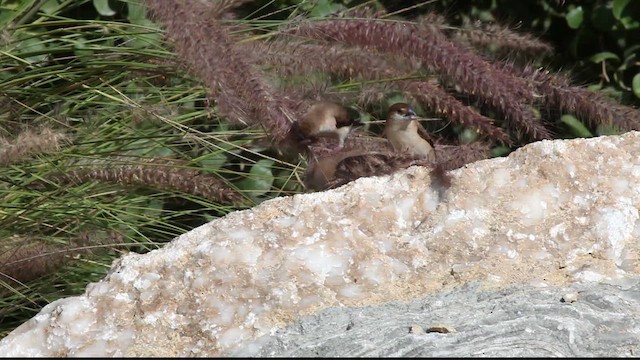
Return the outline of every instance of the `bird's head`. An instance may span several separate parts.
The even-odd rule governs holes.
[[[408,121],[413,120],[417,117],[415,112],[408,104],[404,103],[395,103],[389,108],[388,113],[388,119],[397,120],[404,120]]]

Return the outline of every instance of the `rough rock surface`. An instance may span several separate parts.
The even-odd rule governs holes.
[[[177,238],[162,249],[143,255],[130,254],[117,260],[106,279],[88,286],[85,295],[58,300],[0,341],[0,354],[7,356],[162,356],[269,355],[336,355],[359,354],[396,356],[405,355],[581,355],[637,356],[640,334],[638,277],[640,270],[640,132],[631,132],[624,135],[565,141],[544,141],[531,144],[503,158],[480,161],[453,172],[453,186],[440,198],[427,169],[415,167],[391,176],[363,178],[335,190],[271,200],[247,211],[232,213]],[[361,327],[356,320],[347,333],[343,319],[369,313],[373,319],[346,343],[336,339]],[[433,325],[434,320],[457,332],[419,334]],[[397,336],[378,328],[376,317],[384,320]],[[335,333],[322,335],[326,327],[336,326]]]
[[[484,290],[476,282],[453,289],[441,292],[409,302],[395,302],[358,308],[331,308],[303,318],[272,335],[265,335],[260,341],[260,349],[240,349],[231,356],[287,357],[542,357],[637,357],[640,350],[640,283],[622,287],[605,284],[577,284],[564,288],[515,285],[499,290]],[[429,328],[440,326],[456,330],[450,333],[429,332]],[[570,296],[577,296],[575,302],[562,301]]]

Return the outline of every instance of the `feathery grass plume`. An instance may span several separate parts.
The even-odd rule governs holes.
[[[507,71],[530,81],[537,86],[539,92],[545,96],[541,99],[549,106],[558,108],[563,112],[574,114],[584,121],[593,126],[600,124],[609,125],[615,125],[625,130],[640,130],[640,110],[635,109],[615,102],[603,95],[578,86],[572,85],[570,80],[567,76],[560,74],[553,75],[548,71],[537,68],[530,65],[520,67],[508,62],[503,62],[499,65]]]
[[[96,180],[104,181],[126,185],[144,186],[164,190],[175,190],[194,195],[203,197],[215,203],[224,203],[240,204],[245,200],[242,195],[222,180],[211,175],[201,174],[198,170],[177,168],[181,164],[176,161],[154,159],[148,160],[145,164],[131,165],[106,165],[102,167],[93,166],[54,174],[45,177],[46,181],[61,184],[80,184]],[[42,187],[43,184],[34,182],[33,186]]]
[[[211,2],[211,11],[208,16],[213,16],[214,18],[218,18],[228,20],[235,19],[236,17],[232,10],[246,3],[250,2],[250,0],[217,0]]]
[[[343,93],[341,94],[344,99],[355,102],[360,106],[365,107],[376,104],[379,104],[387,98],[390,93],[397,90],[396,86],[390,82],[372,82],[361,84],[358,92],[354,93]]]
[[[64,143],[68,141],[68,136],[61,132],[50,129],[45,127],[38,130],[31,129],[23,130],[14,140],[9,140],[0,136],[0,166],[5,166],[19,162],[38,154],[51,153],[59,151]]]
[[[258,123],[262,125],[275,143],[286,141],[291,125],[287,115],[288,105],[281,95],[276,93],[266,81],[264,75],[248,60],[252,58],[244,53],[241,47],[235,45],[225,27],[218,21],[210,16],[213,11],[209,5],[197,0],[170,1],[158,0],[145,0],[153,18],[164,24],[168,36],[172,41],[179,56],[187,62],[191,71],[205,82],[211,91],[216,94],[217,108],[224,114],[236,121],[249,124]]]
[[[523,53],[529,55],[540,55],[547,56],[553,53],[553,47],[529,34],[516,32],[506,26],[495,24],[482,23],[478,21],[473,22],[468,19],[464,19],[463,28],[456,32],[453,39],[462,43],[466,43],[478,48],[491,48],[496,47],[500,50],[511,51],[512,49],[516,53]]]
[[[416,21],[417,26],[421,31],[426,33],[430,36],[436,36],[441,37],[443,41],[447,41],[449,37],[448,36],[449,30],[453,28],[448,23],[446,17],[445,17],[438,13],[432,11],[424,14],[416,18],[415,23]]]
[[[270,67],[277,75],[288,77],[302,75],[318,72],[327,74],[338,80],[350,80],[354,78],[377,79],[391,76],[391,69],[402,68],[400,64],[392,64],[381,56],[366,52],[361,49],[349,48],[338,45],[316,44],[292,40],[276,40],[268,42],[254,42],[248,45],[252,47],[252,52],[255,57],[255,61],[266,67]]]
[[[443,167],[443,169],[447,171],[459,168],[469,163],[490,158],[491,144],[480,141],[475,141],[467,144],[447,145],[442,145],[436,144],[434,148],[439,165]]]
[[[54,246],[45,244],[40,241],[23,239],[19,245],[14,240],[10,243],[15,243],[12,248],[5,247],[0,254],[0,279],[6,283],[13,284],[32,280],[48,273],[53,269],[62,265],[65,263],[65,253],[53,251]]]
[[[385,99],[391,91],[396,90],[400,87],[404,90],[404,95],[427,107],[437,115],[444,116],[452,122],[461,124],[472,129],[476,129],[482,134],[495,141],[511,146],[513,143],[508,134],[501,128],[493,124],[494,120],[474,111],[437,85],[425,80],[392,80],[382,83],[371,83],[363,85],[355,100],[348,94],[341,94],[343,99],[350,101],[356,101],[361,107],[379,103]]]
[[[423,60],[429,69],[442,76],[446,76],[452,80],[466,93],[477,96],[501,113],[511,127],[521,129],[533,139],[544,139],[551,138],[551,134],[536,118],[532,110],[527,106],[534,102],[534,91],[528,83],[494,67],[480,56],[456,45],[438,34],[433,35],[424,31],[419,31],[415,23],[361,19],[334,19],[319,21],[302,21],[297,25],[281,31],[286,35],[299,36],[326,41],[335,41],[377,50],[392,57],[415,56]]]
[[[356,6],[347,9],[342,13],[342,17],[355,18],[382,18],[389,13],[383,8],[377,9],[369,4],[364,4],[362,5]]]
[[[105,249],[109,247],[104,245],[114,245],[123,243],[122,236],[114,232],[104,239],[99,236],[86,233],[79,236],[66,245],[59,244],[55,245],[50,241],[29,237],[14,235],[1,241],[2,245],[0,249],[0,281],[9,284],[24,283],[46,275],[68,263],[72,259],[70,255],[87,254],[94,253],[96,249]]]
[[[278,41],[266,46],[261,46],[262,51],[255,53],[266,54],[261,60],[273,65],[275,69],[285,76],[308,74],[314,71],[322,71],[343,80],[355,78],[366,79],[402,78],[416,68],[399,61],[386,61],[384,57],[359,49],[313,44],[298,43],[291,45]],[[480,132],[506,144],[512,144],[509,136],[500,128],[494,125],[493,120],[479,114],[463,104],[437,85],[426,81],[410,80],[393,80],[388,83],[402,85],[410,95],[437,113],[446,116],[451,120],[469,127],[477,127]],[[384,97],[385,91],[380,91],[379,86],[373,85],[371,89],[376,88],[375,95],[369,94],[360,100],[360,104],[369,104],[380,101]],[[366,91],[361,93],[367,95]]]
[[[436,114],[445,116],[452,121],[459,123],[470,128],[476,128],[481,133],[506,145],[513,145],[509,135],[500,128],[494,125],[494,120],[479,114],[463,104],[452,96],[439,86],[425,81],[405,80],[403,82],[408,95],[432,109]]]

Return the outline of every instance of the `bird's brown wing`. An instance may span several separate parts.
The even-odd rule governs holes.
[[[353,150],[335,153],[323,157],[310,162],[309,166],[305,172],[303,183],[308,188],[316,190],[322,190],[342,185],[359,177],[366,176],[376,175],[374,169],[367,164],[367,160],[379,156],[384,156],[386,152],[372,151],[364,149]]]
[[[417,123],[417,128],[418,134],[432,146],[433,149],[434,147],[434,143],[426,129],[419,123],[421,122],[416,121]]]

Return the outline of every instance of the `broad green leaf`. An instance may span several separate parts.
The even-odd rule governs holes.
[[[578,29],[581,25],[583,21],[584,17],[584,12],[581,6],[579,6],[569,11],[570,12],[566,15],[566,19],[569,27],[573,29]]]
[[[597,84],[592,84],[587,86],[587,89],[591,91],[598,91],[602,89],[602,83],[595,83]]]
[[[40,10],[45,13],[50,15],[55,13],[58,9],[60,4],[58,0],[48,0],[41,6]]]
[[[626,48],[624,51],[624,53],[623,57],[626,59],[631,56],[635,56],[637,51],[640,50],[640,44],[636,44]]]
[[[601,89],[600,92],[604,95],[616,101],[621,101],[623,95],[623,91],[614,86],[606,86]]]
[[[6,28],[6,26],[32,7],[36,0],[25,0],[19,1],[13,0],[15,1],[3,1],[1,5],[0,18],[0,29]]]
[[[36,38],[29,38],[22,41],[17,47],[23,55],[27,55],[31,53],[41,53],[46,51],[46,47],[42,41]],[[46,60],[49,54],[35,54],[37,55],[25,56],[24,59],[29,62],[34,63],[40,62]]]
[[[471,143],[477,139],[479,134],[478,133],[475,129],[468,128],[464,128],[464,129],[458,136],[461,142],[465,144]]]
[[[639,21],[635,18],[631,16],[626,16],[619,20],[623,24],[624,28],[628,30],[640,28],[640,21]]]
[[[201,165],[203,169],[212,172],[221,168],[224,164],[228,162],[228,158],[222,153],[216,153],[207,156],[204,158],[197,160],[196,162]]]
[[[614,53],[610,52],[600,52],[590,57],[590,60],[595,63],[599,63],[610,59],[615,59],[618,63],[620,60],[619,56]]]
[[[155,47],[160,49],[161,45],[162,36],[157,25],[150,20],[145,18],[138,18],[135,22],[138,25],[143,26],[146,28],[136,27],[131,30],[137,34],[131,36],[131,40],[125,43],[128,47],[139,49],[146,49]]]
[[[490,154],[491,152],[491,157],[498,157],[505,156],[511,152],[511,150],[509,147],[503,146],[498,146],[496,147],[491,149]]]
[[[242,180],[238,184],[238,188],[248,191],[249,195],[256,197],[265,194],[270,190],[274,180],[274,177],[272,171],[273,160],[264,159],[257,162],[252,166],[248,177]]]
[[[630,0],[614,0],[613,3],[612,11],[613,15],[616,19],[621,19],[621,16],[623,11],[625,7],[629,4]]]
[[[86,60],[86,58],[84,57],[94,54],[94,51],[89,48],[86,44],[86,39],[82,38],[77,38],[79,39],[72,40],[70,40],[74,42],[74,54],[81,60]]]
[[[159,158],[175,156],[175,151],[169,147],[158,143],[157,140],[151,138],[149,139],[138,139],[130,142],[122,147],[122,150],[126,152],[129,155],[133,155],[141,157]]]
[[[640,98],[640,73],[639,73],[635,75],[632,80],[632,86],[633,92],[636,97]]]
[[[343,8],[343,6],[339,4],[336,4],[329,0],[319,0],[316,4],[311,10],[310,15],[314,17],[325,17],[334,13],[339,10]]]
[[[581,137],[591,137],[593,136],[590,131],[586,128],[582,122],[572,115],[563,115],[560,120],[562,122],[569,126],[574,135]]]
[[[103,16],[112,16],[116,14],[116,12],[110,8],[109,4],[109,0],[93,0],[93,4],[98,13]]]
[[[278,171],[274,178],[274,182],[273,186],[276,188],[281,189],[285,191],[296,191],[299,184],[296,180],[296,177],[292,175],[291,171],[287,170]]]
[[[484,22],[495,22],[496,20],[496,19],[491,12],[487,11],[488,12],[484,12],[480,13],[479,19]]]
[[[619,135],[625,132],[614,125],[610,124],[612,125],[599,124],[596,129],[596,133],[598,136],[607,135]]]
[[[128,16],[127,14],[128,19],[131,23],[140,25],[139,21],[142,20],[147,19],[146,14],[146,9],[141,3],[137,2],[131,2],[131,1],[127,3]]]

